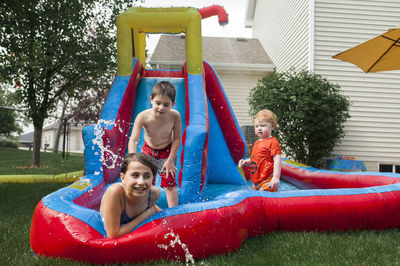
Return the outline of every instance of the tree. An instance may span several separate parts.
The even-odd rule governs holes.
[[[250,113],[252,116],[258,111],[265,108],[272,110],[277,116],[278,124],[277,128],[273,131],[274,135],[280,140],[282,149],[287,156],[299,162],[318,167],[322,165],[321,159],[330,155],[335,146],[344,135],[344,122],[350,117],[349,112],[349,102],[348,98],[340,94],[340,87],[330,82],[325,78],[320,75],[304,71],[297,73],[291,70],[286,72],[280,73],[274,72],[261,79],[258,86],[251,90],[249,97]]]
[[[86,90],[97,86],[97,80],[109,69],[115,68],[116,47],[115,18],[132,1],[124,0],[88,0],[84,1],[76,0],[20,0],[16,1],[0,1],[0,61],[0,78],[6,79],[12,84],[18,86],[17,93],[21,103],[26,109],[26,115],[33,121],[34,129],[34,142],[32,160],[32,166],[40,166],[40,146],[43,124],[49,113],[54,110],[56,101],[61,95],[65,94],[69,97],[78,98],[82,96]]]
[[[111,79],[107,78],[94,90],[90,90],[82,97],[77,100],[73,101],[68,97],[62,96],[59,101],[61,106],[61,113],[57,120],[58,120],[58,127],[56,135],[54,139],[54,144],[53,153],[58,153],[60,136],[61,136],[62,127],[64,123],[72,119],[76,122],[95,123],[98,119],[105,100],[108,92],[111,87]]]
[[[90,121],[94,122],[98,120],[101,111],[105,100],[111,87],[112,83],[111,84],[112,79],[108,78],[103,80],[98,86],[97,90],[92,90],[86,94],[78,101],[71,103],[71,107],[68,111],[69,117],[76,121]]]
[[[65,97],[65,95],[62,95],[59,100],[58,102],[60,102],[62,106],[61,107],[61,113],[60,117],[56,117],[58,120],[58,126],[55,138],[54,137],[53,153],[58,153],[59,146],[59,142],[64,121],[66,122],[69,118],[66,117],[65,113],[68,106],[69,101],[69,97]]]
[[[3,89],[1,89],[0,92],[0,135],[7,137],[10,137],[12,133],[21,133],[22,131],[21,127],[18,124],[17,113],[16,113],[18,110],[12,107],[13,105],[9,98]]]

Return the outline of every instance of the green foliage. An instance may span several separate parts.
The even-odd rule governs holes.
[[[0,93],[0,135],[7,136],[5,137],[10,137],[12,133],[21,133],[22,130],[18,124],[17,115],[17,111],[11,108],[13,105],[8,98],[3,90],[1,88]]]
[[[350,103],[347,97],[340,94],[340,87],[330,82],[325,78],[319,75],[306,71],[302,71],[298,73],[291,71],[280,73],[274,72],[260,80],[259,85],[252,90],[249,96],[250,114],[253,115],[263,108],[272,110],[277,115],[278,125],[273,133],[280,141],[282,149],[287,156],[299,162],[317,167],[321,166],[321,159],[330,155],[335,146],[344,135],[344,127],[343,123],[350,117],[349,112],[349,107]]]
[[[16,1],[0,1],[0,55],[0,79],[14,85],[20,102],[26,109],[26,115],[32,120],[35,129],[33,165],[39,165],[39,160],[35,157],[40,155],[39,151],[41,131],[44,121],[48,116],[49,112],[53,110],[59,97],[64,94],[73,98],[80,98],[87,89],[98,87],[98,81],[105,73],[109,74],[111,69],[115,69],[116,63],[116,37],[115,24],[116,16],[124,10],[133,1],[125,0],[24,0]]]
[[[16,114],[14,110],[10,109],[5,106],[0,106],[0,135],[9,136],[11,133],[16,132],[20,129],[17,123]]]
[[[96,81],[109,69],[115,68],[116,48],[115,18],[126,6],[131,1],[121,0],[108,1],[104,0],[89,0],[85,1],[75,0],[20,0],[0,2],[0,22],[3,27],[0,28],[0,43],[1,49],[0,56],[3,67],[0,73],[2,79],[9,81],[17,87],[20,100],[28,107],[27,111],[34,123],[40,125],[47,116],[47,112],[53,108],[55,100],[65,91],[69,96],[80,97],[83,91],[96,85]]]
[[[18,144],[14,141],[7,139],[0,139],[0,147],[4,147],[13,148],[15,149],[18,148]]]

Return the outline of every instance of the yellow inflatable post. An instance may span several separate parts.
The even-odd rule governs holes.
[[[185,8],[181,7],[171,8],[150,8],[134,7],[127,10],[117,17],[117,73],[121,76],[128,76],[132,74],[133,57],[137,57],[144,67],[145,65],[145,37],[146,33],[169,33],[173,34],[186,33],[185,41],[187,67],[190,74],[202,74],[202,49],[201,26],[201,16],[197,9],[193,8]]]
[[[54,175],[0,175],[0,184],[3,183],[61,183],[65,182],[67,183],[71,183],[76,181],[83,176],[83,171],[78,171],[74,172]]]

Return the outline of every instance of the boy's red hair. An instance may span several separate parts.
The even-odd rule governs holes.
[[[267,122],[271,123],[272,126],[275,127],[277,122],[276,120],[276,116],[272,111],[267,109],[262,109],[264,110],[260,110],[256,115],[255,114],[254,121],[258,120],[262,122]]]

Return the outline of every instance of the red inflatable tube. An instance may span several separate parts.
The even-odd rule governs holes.
[[[354,173],[342,173],[335,171],[330,171],[320,170],[309,167],[296,168],[286,165],[282,169],[281,174],[287,181],[299,187],[308,189],[311,188],[317,189],[348,188],[358,188],[378,186],[394,184],[400,182],[400,179],[382,175],[379,175],[379,173],[366,175],[364,172]],[[286,160],[287,163],[296,163],[289,160]],[[314,171],[310,171],[306,168],[310,168]]]
[[[207,94],[211,104],[215,110],[224,110],[221,112],[219,111],[215,113],[221,127],[222,132],[224,136],[230,152],[233,159],[236,164],[243,158],[243,154],[245,154],[245,143],[243,139],[240,134],[238,127],[235,122],[234,117],[229,106],[226,96],[224,94],[223,89],[217,75],[214,72],[213,68],[207,63],[203,61],[203,67],[205,75],[206,86]]]
[[[297,167],[283,161],[282,178],[305,179],[307,184],[318,184],[322,180],[335,180],[339,183],[348,179],[350,184],[358,183],[357,188],[336,189],[297,190],[272,193],[247,190],[234,191],[220,196],[210,202],[201,202],[184,205],[158,213],[131,233],[116,239],[107,238],[88,224],[69,215],[52,210],[41,201],[34,212],[31,229],[31,246],[36,254],[54,257],[62,257],[92,263],[143,262],[158,259],[187,261],[230,252],[237,250],[245,239],[277,230],[288,231],[336,231],[359,230],[379,230],[400,227],[400,176],[381,175],[368,173],[351,174],[320,170],[314,168]],[[364,181],[377,178],[386,184],[380,186],[362,187],[373,181]],[[308,178],[301,177],[309,174]]]
[[[218,20],[220,25],[224,25],[228,23],[228,15],[223,7],[222,7],[218,5],[214,5],[212,6],[211,6],[199,9],[198,11],[203,19],[216,15],[218,16]]]

